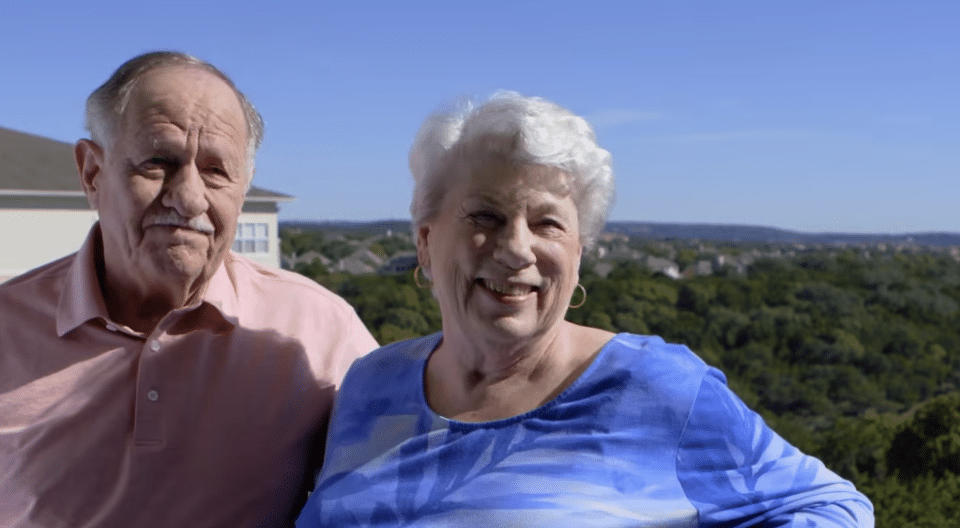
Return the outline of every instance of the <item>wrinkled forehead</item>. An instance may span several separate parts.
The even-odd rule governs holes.
[[[143,74],[131,89],[122,113],[122,122],[126,125],[140,126],[166,120],[183,129],[206,127],[217,129],[239,141],[245,141],[248,132],[241,102],[234,89],[223,80],[212,73],[196,67],[182,66],[173,66],[154,69]]]
[[[498,154],[473,155],[463,159],[459,176],[471,189],[486,189],[501,196],[515,201],[528,196],[532,192],[548,192],[561,198],[569,196],[572,188],[569,175],[560,168],[543,165],[521,163],[510,158],[510,156]]]

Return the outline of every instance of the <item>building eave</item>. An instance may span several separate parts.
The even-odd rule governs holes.
[[[284,196],[280,197],[276,196],[247,196],[244,201],[251,202],[292,202],[296,200],[296,198],[291,196]]]
[[[81,191],[49,190],[33,190],[11,189],[0,189],[0,196],[22,196],[45,197],[82,197],[86,195]]]
[[[66,198],[85,197],[85,193],[81,191],[51,190],[34,190],[12,189],[0,189],[0,196],[21,196],[53,198]],[[266,202],[270,203],[281,202],[292,202],[296,199],[291,196],[246,196],[245,202]]]

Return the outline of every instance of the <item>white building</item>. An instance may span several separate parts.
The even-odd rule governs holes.
[[[76,251],[82,243],[91,226],[97,219],[97,213],[91,209],[81,188],[73,152],[73,145],[0,127],[0,282],[40,265]],[[280,255],[277,214],[279,202],[293,201],[291,196],[252,187],[248,193],[240,216],[233,250],[263,264],[280,267]]]

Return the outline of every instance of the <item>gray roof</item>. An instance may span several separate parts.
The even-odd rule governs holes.
[[[0,127],[0,195],[33,195],[83,196],[75,163],[72,144]],[[277,202],[294,200],[292,196],[252,186],[247,194],[247,201]]]

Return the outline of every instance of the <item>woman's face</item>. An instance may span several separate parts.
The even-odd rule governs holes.
[[[494,157],[451,185],[435,218],[418,228],[418,256],[433,281],[434,294],[440,304],[445,337],[459,336],[513,344],[543,335],[562,321],[578,279],[581,251],[577,210],[569,191],[566,175],[561,170],[540,166],[517,166]]]

